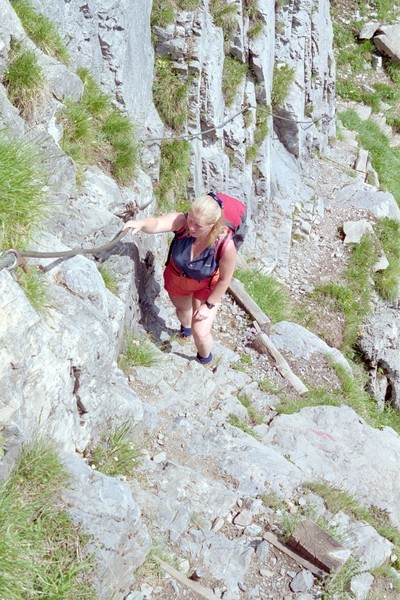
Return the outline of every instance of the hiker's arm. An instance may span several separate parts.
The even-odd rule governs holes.
[[[127,221],[123,226],[123,230],[129,229],[134,234],[140,231],[150,234],[160,233],[174,231],[178,231],[185,224],[186,220],[185,215],[182,213],[173,212],[175,213],[170,213],[160,216],[153,216],[142,219],[132,220]]]

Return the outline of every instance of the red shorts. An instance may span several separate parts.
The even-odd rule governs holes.
[[[167,292],[172,296],[181,296],[181,297],[194,295],[192,296],[199,300],[207,300],[219,278],[219,271],[210,277],[200,281],[187,277],[180,272],[169,263],[164,270],[164,285]]]

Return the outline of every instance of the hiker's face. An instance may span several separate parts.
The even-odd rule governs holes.
[[[199,213],[195,213],[189,212],[187,219],[187,223],[190,234],[193,237],[201,237],[204,235],[208,235],[214,225],[215,224],[207,224],[203,216]]]

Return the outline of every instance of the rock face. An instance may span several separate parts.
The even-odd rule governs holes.
[[[357,430],[363,451],[373,453],[370,437],[398,462],[398,439],[391,430],[372,433],[350,409],[313,409],[291,417],[276,417],[275,398],[233,365],[240,364],[240,355],[221,345],[218,369],[209,372],[191,360],[191,354],[172,341],[173,354],[155,369],[137,368],[129,381],[116,364],[123,336],[134,328],[151,332],[156,340],[168,339],[177,322],[163,305],[162,268],[166,247],[165,236],[128,236],[108,252],[64,260],[39,260],[50,294],[49,305],[39,314],[31,305],[12,273],[0,270],[0,416],[2,445],[6,449],[0,465],[0,475],[3,480],[14,464],[22,444],[40,433],[56,442],[73,477],[65,497],[74,518],[90,532],[98,563],[99,597],[122,599],[135,587],[134,569],[143,562],[151,544],[141,510],[188,561],[202,560],[211,577],[224,583],[219,596],[238,598],[255,554],[261,568],[271,553],[261,534],[272,513],[259,498],[267,491],[281,498],[290,497],[307,480],[327,473],[329,482],[355,486],[362,500],[388,511],[396,523],[400,520],[396,505],[398,490],[389,488],[384,502],[370,468],[350,438],[349,429]],[[4,86],[0,84],[0,123],[10,138],[35,140],[45,153],[50,176],[49,195],[56,208],[44,233],[29,244],[32,250],[57,251],[75,247],[96,247],[116,236],[122,224],[116,214],[132,203],[141,217],[155,212],[154,188],[159,176],[160,140],[146,144],[135,182],[128,188],[119,185],[97,165],[87,168],[82,184],[77,187],[75,164],[59,146],[62,130],[56,116],[67,101],[80,99],[83,84],[74,71],[84,66],[135,122],[142,141],[163,136],[165,128],[154,107],[152,89],[155,54],[172,58],[175,69],[189,81],[189,114],[184,133],[192,136],[190,195],[213,189],[241,196],[249,206],[250,230],[244,249],[253,253],[262,272],[287,277],[293,232],[307,237],[316,221],[323,218],[325,206],[303,175],[303,160],[314,148],[323,151],[334,132],[334,66],[328,1],[297,0],[281,7],[277,16],[270,0],[258,0],[256,21],[263,26],[259,35],[251,35],[255,19],[248,14],[249,3],[238,1],[229,36],[211,15],[209,0],[202,0],[195,12],[176,11],[173,24],[150,31],[152,0],[91,0],[83,4],[73,0],[35,0],[33,5],[60,27],[72,59],[69,68],[46,55],[28,40],[10,2],[0,0],[0,74],[5,72],[12,39],[22,40],[35,51],[44,73],[47,88],[46,103],[31,122],[26,122],[10,103]],[[92,439],[126,421],[150,435],[141,469],[150,487],[111,479],[89,469],[79,456]],[[350,371],[350,366],[338,352],[299,326],[283,323],[274,327],[275,341],[295,356],[330,354]],[[256,108],[271,106],[274,64],[292,66],[295,76],[287,98],[266,117],[269,133],[259,141]],[[343,204],[366,203],[380,213],[399,218],[392,195],[356,185],[343,191]],[[226,53],[248,67],[229,107],[222,89]],[[265,420],[251,436],[232,424],[237,419],[249,419],[246,407],[237,398],[245,392],[262,410]],[[283,597],[283,584],[268,584],[270,570],[266,569],[252,597]],[[105,263],[117,274],[118,296],[108,291],[97,266]],[[363,480],[345,480],[347,451],[352,456],[354,469],[364,475]],[[378,562],[386,560],[391,548],[374,532],[368,532],[379,547]],[[311,584],[310,576],[304,573],[291,587],[306,590]],[[388,385],[397,385],[398,365],[393,361]],[[192,525],[198,512],[205,521],[203,528]],[[376,363],[389,365],[389,358],[382,352]],[[337,431],[343,431],[341,448],[336,442]],[[354,546],[361,549],[364,542],[355,536]],[[256,145],[255,159],[245,150]],[[336,478],[338,462],[343,469],[339,482]],[[247,118],[245,108],[251,109],[252,119]],[[376,565],[365,559],[366,569]]]

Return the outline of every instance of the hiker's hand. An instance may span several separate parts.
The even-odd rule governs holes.
[[[201,321],[207,319],[211,314],[211,310],[205,305],[207,304],[201,304],[199,308],[193,313],[193,320],[196,321]]]
[[[136,234],[138,232],[142,229],[142,224],[140,221],[134,220],[128,220],[123,226],[122,230],[124,231],[129,230],[132,235]]]

